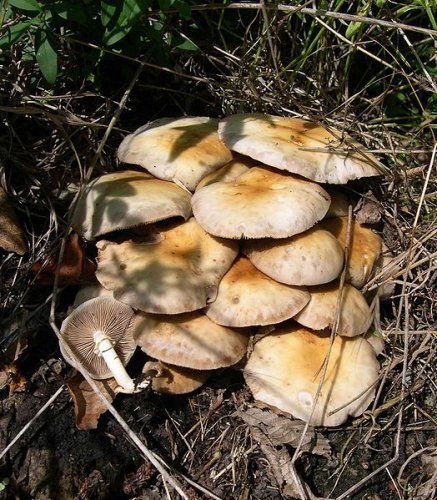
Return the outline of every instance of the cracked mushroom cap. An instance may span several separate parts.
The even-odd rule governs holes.
[[[103,358],[99,354],[94,339],[94,332],[103,332],[110,338],[114,348],[124,366],[128,363],[136,348],[133,338],[132,328],[134,312],[128,305],[119,302],[110,297],[103,296],[95,298],[87,301],[78,306],[62,323],[60,331],[63,340],[93,378],[99,380],[109,378],[113,376]],[[73,367],[80,371],[81,369],[65,351],[61,341],[60,349],[63,356]]]
[[[256,161],[248,157],[241,155],[237,155],[231,161],[222,167],[204,177],[197,185],[196,190],[208,185],[218,182],[230,182],[235,180],[236,178],[250,170],[250,168],[256,165]]]
[[[131,228],[140,225],[148,224],[174,217],[181,217],[186,220],[191,216],[190,194],[173,183],[157,179],[145,172],[127,171],[121,171],[104,175],[92,181],[87,187],[84,194],[80,199],[73,216],[72,225],[85,239],[92,240],[101,235],[118,230]]]
[[[353,220],[351,230],[351,243],[349,251],[349,256],[346,273],[346,281],[358,289],[363,287],[371,275],[375,265],[382,251],[382,241],[381,237],[368,228]],[[343,249],[346,245],[348,221],[348,217],[337,217],[324,220],[319,225],[333,234],[338,240]]]
[[[330,205],[330,197],[319,185],[310,181],[265,167],[252,167],[252,168],[231,182],[211,184],[196,191],[192,199],[193,212],[196,219],[207,232],[216,236],[235,239],[246,238],[285,238],[307,230],[324,217]]]
[[[218,121],[207,117],[186,117],[177,119],[171,118],[162,118],[149,123],[125,138],[118,149],[118,157],[121,162],[140,165],[156,177],[181,184],[193,192],[197,184],[203,177],[219,168],[232,160],[232,154],[219,138],[217,132]]]
[[[294,316],[295,321],[308,328],[315,330],[324,330],[333,326],[337,317],[337,303],[339,295],[339,281],[308,288],[311,298],[309,302],[298,314]],[[353,337],[365,333],[369,327],[372,320],[372,313],[362,293],[351,285],[345,284],[342,291],[342,299],[340,307],[340,316],[337,334],[348,337]]]
[[[155,243],[137,243],[130,241],[124,242],[119,245],[100,241],[96,277],[105,288],[113,290],[115,298],[145,312],[163,314],[177,314],[203,308],[210,301],[215,299],[219,282],[230,267],[238,252],[238,243],[215,238],[206,233],[192,217],[189,221],[169,228],[162,231],[162,239]]]
[[[279,283],[259,271],[246,257],[240,256],[231,267],[220,283],[216,300],[207,306],[205,311],[208,317],[218,324],[233,327],[243,327],[276,324],[292,317],[308,303],[310,296],[305,288],[293,287]]]
[[[8,252],[13,252],[19,255],[23,255],[28,251],[28,247],[24,237],[24,233],[18,217],[11,203],[7,194],[0,185],[0,248],[2,248]]]
[[[362,414],[374,398],[376,382],[378,378],[379,366],[374,350],[367,341],[360,337],[349,338],[335,337],[329,357],[326,373],[317,402],[316,393],[323,374],[322,366],[329,351],[330,337],[328,333],[316,333],[301,327],[287,326],[263,338],[256,344],[244,370],[245,379],[255,399],[317,426],[338,426],[345,422],[349,415],[358,416]],[[310,421],[313,408],[314,412]]]
[[[268,115],[255,113],[253,114],[238,114],[226,118],[219,123],[219,136],[231,150],[251,157],[265,164],[300,175],[318,182],[336,184],[344,184],[351,180],[363,177],[382,175],[384,168],[374,155],[365,151],[364,147],[349,137],[345,138],[343,133],[334,129],[330,132],[316,123],[303,119]]]
[[[148,361],[144,366],[143,373],[153,375],[151,382],[152,390],[159,393],[176,395],[181,394],[186,394],[194,391],[201,387],[206,381],[212,372],[208,370],[193,370],[163,363],[160,361]]]
[[[243,251],[258,269],[275,280],[284,284],[299,286],[324,284],[333,280],[338,277],[342,270],[344,262],[344,253],[338,241],[328,231],[315,227],[305,232],[283,240],[266,239],[262,240],[246,241],[243,247]]]
[[[146,354],[165,363],[198,370],[208,370],[221,368],[233,365],[239,361],[246,353],[249,336],[245,333],[215,324],[206,316],[198,312],[174,316],[149,315],[141,313],[136,316],[134,323],[134,337],[136,342]]]

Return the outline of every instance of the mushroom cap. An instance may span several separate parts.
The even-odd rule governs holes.
[[[96,277],[105,288],[113,290],[115,298],[145,312],[164,314],[177,314],[204,308],[208,302],[215,299],[219,282],[231,265],[238,252],[238,243],[215,238],[206,233],[192,217],[189,221],[169,228],[162,231],[163,238],[155,243],[137,243],[130,241],[124,242],[119,245],[100,241]]]
[[[249,336],[245,333],[215,324],[206,316],[197,312],[174,316],[149,315],[141,313],[136,316],[134,323],[134,337],[136,342],[147,355],[166,363],[198,370],[209,370],[230,366],[238,362],[246,353]]]
[[[192,199],[193,212],[196,219],[207,232],[216,236],[235,239],[246,238],[262,238],[266,237],[285,238],[307,230],[324,217],[330,205],[330,197],[320,186],[310,181],[265,167],[252,167],[252,168],[231,182],[212,184],[197,190]]]
[[[115,350],[124,366],[126,366],[136,349],[136,345],[133,338],[132,327],[134,312],[128,305],[119,302],[110,297],[102,296],[87,301],[78,306],[62,323],[60,331],[63,340],[93,378],[99,380],[112,377],[112,373],[108,368],[103,358],[98,354],[93,336],[95,332],[102,331],[110,338]],[[63,356],[73,367],[80,371],[80,366],[66,354],[61,341],[60,349]]]
[[[9,252],[13,252],[22,255],[28,251],[28,247],[24,237],[24,233],[18,217],[13,207],[7,194],[0,185],[0,248],[2,248]]]
[[[347,217],[349,210],[349,205],[352,204],[348,198],[345,193],[337,189],[330,187],[326,189],[326,185],[325,188],[331,198],[331,204],[325,216],[325,219],[335,217]]]
[[[345,422],[349,415],[358,416],[366,409],[374,397],[375,389],[374,385],[378,378],[379,366],[374,350],[367,341],[360,337],[348,338],[336,337],[332,345],[325,378],[310,421],[318,386],[323,375],[322,366],[329,351],[330,337],[328,333],[316,333],[300,327],[287,326],[257,342],[244,370],[245,379],[255,399],[279,409],[316,426],[337,426]]]
[[[171,118],[162,118],[149,123],[127,136],[122,142],[118,150],[118,157],[120,161],[141,166],[160,179],[171,180],[182,184],[192,192],[197,184],[204,176],[217,169],[232,160],[232,154],[219,138],[217,132],[217,120],[206,117],[186,117],[177,119]]]
[[[151,385],[153,391],[166,394],[186,394],[194,391],[201,387],[206,382],[212,371],[200,370],[193,370],[163,363],[160,361],[147,361],[143,368],[143,373],[156,372],[156,375],[152,378]]]
[[[76,309],[80,305],[89,300],[99,297],[104,296],[113,297],[113,292],[104,288],[104,287],[99,284],[94,285],[90,285],[81,287],[78,291],[73,302],[72,309]]]
[[[217,324],[233,327],[243,327],[276,324],[292,317],[308,303],[310,296],[305,288],[294,287],[279,283],[262,273],[246,258],[241,255],[233,264],[220,283],[216,300],[207,306],[206,311],[207,316]]]
[[[257,164],[256,161],[246,156],[240,155],[236,155],[231,161],[222,167],[207,175],[197,184],[196,190],[211,184],[218,182],[227,182],[234,181],[236,178],[250,170],[250,168]]]
[[[382,241],[381,237],[368,228],[353,220],[351,230],[351,244],[349,250],[349,257],[346,272],[346,281],[358,288],[362,288],[372,274],[373,269],[381,254],[382,250]],[[324,220],[319,225],[333,234],[338,240],[341,246],[345,249],[346,243],[348,221],[348,217],[337,217]]]
[[[332,327],[336,320],[337,316],[337,304],[339,293],[339,281],[308,288],[311,297],[309,303],[298,313],[294,317],[295,321],[306,327],[316,330],[321,330]],[[362,334],[367,331],[372,320],[372,313],[362,293],[349,284],[345,284],[342,291],[342,299],[340,309],[340,315],[337,333],[342,336],[351,337]]]
[[[327,231],[316,227],[305,232],[283,240],[274,240],[270,239],[249,241],[245,242],[243,248],[244,252],[258,269],[278,282],[298,286],[323,284],[331,281],[338,277],[342,270],[344,262],[344,253],[338,241]]]
[[[366,332],[363,336],[364,339],[371,345],[375,352],[377,356],[383,353],[385,349],[385,342],[384,338],[381,333],[378,332],[374,330],[370,329],[370,330]]]
[[[173,183],[157,179],[145,172],[127,171],[121,171],[104,175],[94,180],[88,185],[73,214],[72,226],[87,240],[92,240],[101,235],[118,230],[131,228],[143,224],[147,224],[179,216],[188,219],[191,215],[190,194]]]
[[[384,168],[373,155],[365,151],[362,145],[334,129],[330,132],[316,123],[306,120],[297,118],[283,117],[255,113],[253,114],[239,114],[225,118],[219,124],[219,136],[230,149],[254,158],[265,164],[300,175],[318,182],[324,182],[334,184],[344,184],[351,180],[363,177],[382,175]],[[312,152],[304,148],[313,148]]]

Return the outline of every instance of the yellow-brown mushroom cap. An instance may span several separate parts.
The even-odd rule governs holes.
[[[179,216],[186,220],[191,216],[190,194],[173,183],[157,179],[145,172],[127,171],[121,171],[104,175],[92,181],[87,187],[74,212],[72,223],[73,227],[87,240],[91,240],[103,234],[122,229],[127,229],[143,224],[148,224],[174,217]]]
[[[212,372],[208,370],[194,370],[167,364],[160,361],[147,361],[143,368],[143,373],[152,375],[151,386],[153,391],[160,393],[176,395],[181,394],[186,394],[194,391],[201,387],[206,381]]]
[[[211,184],[218,182],[229,182],[234,180],[241,175],[257,164],[256,161],[246,156],[240,155],[236,155],[230,162],[217,170],[205,176],[197,185],[196,190]]]
[[[219,123],[219,134],[221,138],[230,149],[253,158],[265,164],[300,175],[318,182],[337,184],[343,184],[351,180],[363,177],[381,175],[383,171],[383,167],[378,161],[375,156],[367,152],[360,144],[335,129],[330,132],[316,123],[297,118],[282,117],[255,113],[234,115],[226,118]]]
[[[276,324],[292,317],[308,303],[310,297],[305,288],[286,285],[277,282],[261,272],[246,258],[241,255],[233,264],[220,283],[216,300],[207,306],[206,311],[207,316],[218,324],[233,327],[243,327]]]
[[[266,167],[256,166],[230,182],[211,184],[195,191],[192,200],[193,213],[196,219],[207,232],[216,236],[227,238],[285,238],[302,232],[310,228],[325,216],[330,204],[330,197],[319,185],[310,181]]]
[[[246,353],[249,336],[243,332],[218,325],[214,323],[206,316],[197,312],[174,316],[150,315],[141,313],[136,316],[133,327],[135,341],[149,356],[169,364],[199,370],[209,370],[230,366],[238,362]]]
[[[216,297],[218,284],[231,265],[238,252],[238,242],[221,240],[208,235],[192,217],[189,221],[169,228],[162,231],[162,239],[155,243],[136,243],[128,241],[118,245],[100,241],[96,277],[105,288],[113,290],[115,298],[145,312],[165,314],[177,314],[203,308]]]
[[[349,250],[349,257],[346,272],[346,281],[358,289],[363,287],[371,275],[374,267],[380,256],[382,251],[382,241],[381,237],[368,228],[360,224],[354,220],[351,226],[351,240]],[[344,249],[346,244],[348,221],[348,217],[336,217],[321,221],[320,226],[333,234],[338,240]]]
[[[118,157],[120,161],[141,166],[160,179],[171,180],[182,184],[192,192],[201,178],[232,160],[232,154],[219,138],[217,132],[217,120],[206,117],[186,117],[177,119],[171,118],[162,118],[149,123],[125,138],[118,149]]]
[[[349,338],[335,337],[330,353],[326,373],[317,402],[316,395],[323,372],[322,367],[329,350],[330,336],[326,333],[316,333],[301,327],[287,326],[263,338],[256,344],[244,370],[245,379],[255,399],[317,426],[336,426],[344,423],[349,415],[358,416],[363,413],[374,397],[376,382],[378,378],[379,366],[374,350],[367,341],[360,337]]]
[[[323,284],[331,281],[338,277],[343,267],[344,259],[344,253],[338,241],[328,231],[322,230],[317,226],[305,232],[286,239],[278,240],[267,239],[261,240],[245,241],[243,248],[244,252],[258,269],[278,282],[298,286]]]
[[[298,313],[293,317],[297,322],[306,327],[316,330],[324,330],[333,326],[337,318],[337,304],[340,292],[338,280],[334,282],[308,288],[311,298],[308,304]],[[339,315],[339,325],[336,333],[343,336],[350,337],[356,336],[362,334],[367,331],[372,320],[372,314],[368,305],[364,297],[361,292],[349,284],[345,284],[342,291]]]
[[[11,203],[7,194],[0,185],[0,248],[2,248],[9,252],[13,252],[22,255],[28,251],[28,247],[24,237],[24,233],[18,217]]]

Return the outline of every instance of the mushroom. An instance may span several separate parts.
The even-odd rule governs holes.
[[[243,246],[243,251],[258,269],[278,282],[298,286],[323,284],[331,281],[338,277],[343,267],[344,261],[344,253],[339,243],[333,235],[317,226],[305,232],[286,239],[278,240],[266,239],[246,241]]]
[[[230,162],[217,170],[207,175],[197,184],[196,189],[197,190],[208,185],[218,182],[230,182],[235,180],[236,178],[250,170],[250,168],[256,165],[256,161],[246,156],[240,155],[236,155]]]
[[[330,205],[330,196],[318,185],[310,181],[266,167],[257,166],[252,168],[231,182],[212,184],[197,190],[192,199],[193,212],[196,219],[207,232],[216,236],[227,238],[285,238],[307,230],[324,217]]]
[[[96,275],[100,283],[106,288],[114,291],[114,298],[146,312],[164,314],[177,314],[202,308],[215,299],[219,282],[231,265],[238,252],[238,242],[220,240],[208,235],[193,218],[187,222],[162,230],[162,240],[153,244],[128,241],[118,245],[103,241],[99,243],[98,265]]]
[[[365,151],[364,147],[341,132],[331,128],[332,133],[316,123],[304,119],[258,114],[238,114],[226,118],[219,123],[219,136],[230,149],[239,153],[249,156],[265,164],[300,175],[318,182],[337,184],[343,184],[351,180],[363,177],[380,175],[384,172],[384,168],[374,155]]]
[[[9,252],[13,252],[22,255],[28,251],[28,247],[25,241],[23,231],[18,217],[13,207],[7,194],[0,185],[0,248],[2,248]]]
[[[205,311],[208,317],[218,324],[231,327],[245,327],[259,325],[269,325],[281,322],[292,317],[308,303],[310,296],[306,289],[278,283],[258,270],[246,257],[240,256],[233,264],[219,284],[218,293],[215,301],[208,305]]]
[[[361,337],[347,338],[336,336],[330,349],[330,335],[326,332],[316,333],[301,327],[287,325],[257,342],[244,370],[245,379],[255,399],[317,426],[338,426],[345,422],[348,415],[357,416],[363,413],[373,399],[379,371],[379,364],[374,351],[370,344]],[[323,366],[326,356],[329,356],[326,373],[316,400],[316,394],[324,373]]]
[[[346,271],[346,281],[358,289],[363,287],[371,275],[374,267],[380,256],[382,251],[382,239],[370,229],[360,224],[354,220],[351,227],[351,239],[349,249],[349,256]],[[346,243],[348,221],[348,217],[335,217],[321,221],[320,226],[333,234],[338,240],[341,246],[345,249]]]
[[[104,287],[99,284],[95,285],[91,285],[85,286],[80,288],[75,297],[74,301],[72,305],[72,309],[76,308],[83,303],[95,298],[103,296],[107,296],[113,298],[113,292],[104,288]]]
[[[174,316],[152,315],[141,313],[136,316],[133,327],[133,334],[136,342],[146,354],[165,363],[198,370],[208,370],[221,368],[233,365],[239,361],[246,353],[249,336],[244,332],[214,324],[207,316],[197,312]]]
[[[132,228],[139,225],[148,224],[174,217],[181,217],[186,220],[191,216],[190,194],[183,189],[170,182],[157,179],[145,172],[123,171],[104,175],[95,179],[88,185],[73,214],[72,225],[85,239],[92,240],[101,235],[118,230]]]
[[[140,391],[150,385],[148,380],[137,385],[126,372],[125,367],[134,353],[136,346],[132,334],[132,326],[134,311],[128,306],[117,301],[110,297],[103,296],[89,300],[78,306],[63,322],[60,330],[61,336],[60,348],[62,354],[69,364],[81,372],[81,366],[75,361],[78,360],[92,378],[99,380],[114,377],[119,385],[118,392],[132,393]],[[70,356],[65,348],[64,343],[75,356]]]
[[[207,117],[186,117],[177,119],[171,118],[162,118],[149,123],[127,136],[120,145],[118,151],[118,157],[120,161],[141,166],[160,179],[170,180],[181,184],[193,192],[197,184],[203,177],[219,168],[232,160],[232,154],[219,138],[217,132],[218,121]]]
[[[160,361],[149,361],[144,365],[143,372],[151,381],[151,387],[153,391],[166,394],[186,394],[194,391],[201,387],[206,381],[210,375],[211,371],[203,370],[193,370],[163,363]]]
[[[322,330],[333,327],[339,313],[339,322],[336,334],[337,333],[342,336],[351,337],[362,334],[367,331],[372,320],[372,313],[363,295],[355,288],[348,284],[344,284],[342,291],[341,301],[338,312],[337,307],[340,292],[338,280],[334,282],[308,288],[311,298],[308,304],[299,312],[293,317],[297,322],[306,327],[316,330]]]

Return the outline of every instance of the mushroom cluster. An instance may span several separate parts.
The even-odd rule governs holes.
[[[382,239],[370,229],[348,218],[349,201],[344,193],[328,186],[367,176],[381,175],[383,167],[371,153],[342,133],[305,120],[257,114],[240,114],[219,121],[203,117],[155,120],[125,138],[118,150],[119,161],[135,165],[138,169],[106,174],[89,182],[73,216],[73,228],[88,241],[99,239],[96,276],[101,286],[80,290],[73,311],[61,326],[62,339],[93,378],[115,377],[122,392],[137,392],[148,384],[132,380],[124,369],[137,345],[150,357],[143,370],[154,390],[173,394],[190,392],[201,386],[212,371],[247,360],[242,373],[256,400],[315,425],[340,425],[350,415],[360,415],[373,399],[380,368],[374,350],[364,336],[372,322],[371,311],[360,289],[370,277],[381,254]],[[248,353],[249,339],[262,328],[267,332]],[[64,357],[74,366],[79,367],[67,352]],[[342,270],[347,284],[340,286]],[[335,338],[329,335],[335,324]]]

